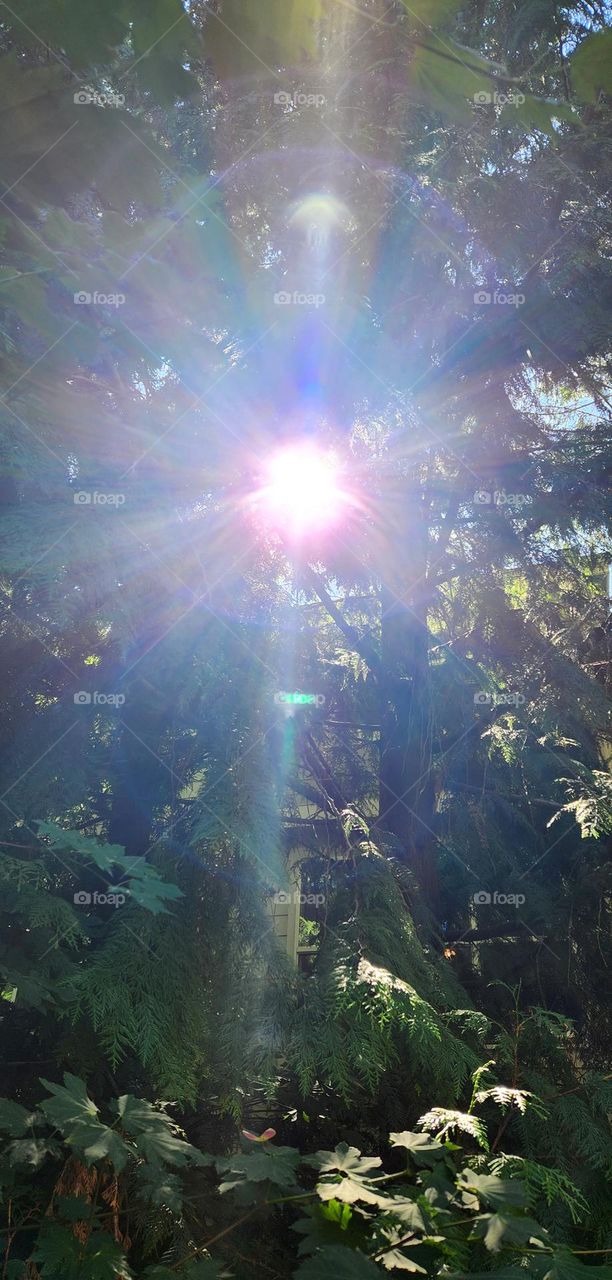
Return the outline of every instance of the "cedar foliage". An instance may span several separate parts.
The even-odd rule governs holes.
[[[612,1249],[608,1180],[612,1171],[609,1066],[610,620],[605,588],[610,441],[606,166],[610,36],[598,4],[439,3],[324,7],[313,0],[215,5],[29,1],[0,28],[4,121],[0,330],[4,354],[2,417],[2,766],[6,782],[1,799],[3,1093],[26,1111],[39,1105],[40,1077],[81,1076],[104,1107],[121,1093],[173,1101],[198,1148],[234,1150],[236,1125],[266,1117],[304,1151],[345,1140],[369,1151],[427,1116],[432,1130],[471,1140],[498,1179],[522,1177],[541,1223],[563,1250],[543,1274],[564,1277],[584,1268],[577,1250]],[[98,1188],[118,1217],[84,1259],[69,1228],[49,1223],[38,1254],[7,1235],[9,1278],[130,1275],[123,1245],[133,1219],[144,1240],[129,1265],[174,1266],[190,1233],[173,1176],[137,1163],[116,1204],[107,1153]],[[292,426],[335,447],[366,502],[337,537],[314,537],[301,552],[251,523],[248,500],[261,462]],[[278,950],[265,903],[297,847],[309,853],[302,872],[325,906],[312,916],[318,943],[310,972],[295,972]],[[325,693],[325,709],[280,717],[273,694],[290,682]],[[297,1272],[311,1277],[388,1263],[314,1256]],[[497,1260],[454,1240],[447,1265],[479,1274]],[[323,292],[321,309],[274,306],[275,291]],[[320,75],[324,109],[274,102],[276,91],[309,94]],[[267,1241],[256,1262],[293,1268],[296,1250]],[[488,1062],[480,1087],[483,1122],[471,1114],[471,1076]],[[222,1231],[225,1215],[211,1190],[205,1210]],[[25,1152],[36,1182],[47,1150]],[[362,1244],[367,1225],[358,1206],[350,1223]],[[520,291],[519,307],[493,301]],[[126,897],[116,909],[98,895]]]

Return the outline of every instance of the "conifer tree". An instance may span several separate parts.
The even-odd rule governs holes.
[[[0,1093],[37,1107],[41,1077],[82,1076],[101,1103],[125,1093],[175,1100],[191,1136],[217,1154],[262,1107],[286,1140],[311,1150],[346,1137],[368,1151],[425,1116],[450,1135],[466,1125],[474,1074],[487,1063],[481,1099],[502,1178],[522,1171],[544,1223],[573,1248],[612,1248],[605,1188],[611,1167],[609,1057],[610,626],[606,582],[610,419],[605,247],[609,231],[604,148],[609,115],[609,34],[598,5],[431,4],[350,6],[226,0],[216,9],[170,1],[86,6],[30,0],[2,24],[3,164],[3,602],[2,966],[7,1054]],[[295,540],[261,518],[253,503],[267,460],[289,440],[306,437],[333,451],[354,503],[336,530]],[[317,942],[309,971],[296,970],[277,945],[268,905],[300,849],[303,884],[325,902],[303,926]],[[283,715],[274,696],[289,683],[324,695],[324,706]]]

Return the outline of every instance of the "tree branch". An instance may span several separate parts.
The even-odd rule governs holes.
[[[329,595],[319,577],[309,565],[304,565],[302,570],[307,582],[324,605],[327,611],[348,640],[353,648],[364,660],[375,675],[380,674],[380,659],[373,648],[346,620]]]

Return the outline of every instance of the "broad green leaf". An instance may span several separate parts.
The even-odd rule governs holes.
[[[429,47],[436,50],[442,58],[446,55],[450,55],[463,66],[477,72],[481,72],[489,76],[507,76],[507,70],[504,64],[491,60],[476,50],[457,41],[447,36],[440,38],[434,35],[429,42]]]
[[[103,843],[74,831],[62,829],[54,823],[39,821],[37,825],[40,834],[46,837],[54,848],[81,856],[85,860],[92,862],[109,877],[118,866],[130,874],[126,886],[135,901],[154,915],[167,911],[166,903],[183,897],[182,891],[175,885],[162,880],[157,869],[143,858],[135,859],[127,855],[123,847],[115,844]]]
[[[317,26],[324,11],[323,0],[260,0],[255,7],[250,0],[225,0],[218,20],[210,9],[204,31],[204,44],[218,74],[234,76],[243,73],[261,75],[264,70],[274,70],[279,66],[301,65],[306,57],[314,57],[318,51]],[[279,88],[284,87],[279,79]]]
[[[308,1216],[300,1219],[292,1226],[292,1230],[304,1236],[297,1250],[300,1256],[314,1252],[317,1248],[341,1243],[355,1249],[365,1242],[366,1238],[363,1229],[363,1220],[360,1215],[355,1215],[351,1206],[336,1199],[332,1199],[326,1202],[320,1202],[307,1206],[306,1212]]]
[[[67,852],[79,854],[96,865],[100,870],[110,873],[115,865],[122,866],[126,860],[125,850],[123,846],[100,842],[77,831],[63,829],[54,823],[38,820],[37,825],[39,834],[47,838],[52,847]]]
[[[420,1233],[426,1232],[426,1226],[422,1211],[416,1202],[404,1197],[398,1197],[387,1200],[386,1211],[400,1221],[405,1231],[409,1230]]]
[[[534,1269],[536,1274],[543,1280],[612,1280],[612,1265],[592,1266],[584,1263],[568,1249],[563,1247],[555,1249],[551,1262],[550,1255],[545,1255],[540,1259],[536,1259]]]
[[[386,1203],[387,1198],[383,1192],[382,1196],[369,1186],[367,1180],[371,1170],[380,1168],[382,1162],[380,1157],[362,1157],[358,1149],[340,1142],[334,1152],[320,1151],[310,1157],[306,1158],[304,1162],[318,1169],[321,1174],[329,1175],[317,1184],[317,1192],[323,1201],[334,1198],[349,1204],[359,1201],[375,1205],[380,1205]]]
[[[594,1267],[588,1266],[567,1249],[562,1248],[554,1250],[552,1265],[545,1260],[544,1267],[540,1274],[544,1280],[612,1280],[612,1266]],[[536,1270],[540,1270],[541,1262],[536,1263]]]
[[[164,105],[171,105],[176,99],[189,97],[199,88],[197,80],[184,67],[187,52],[201,53],[200,40],[189,18],[189,13],[179,0],[136,0],[133,12],[132,37],[133,49],[138,61],[138,74],[144,85],[154,93],[156,101]]]
[[[61,88],[64,83],[64,74],[60,64],[48,62],[45,66],[31,67],[25,66],[17,53],[13,51],[0,59],[0,96],[3,112],[10,113],[18,109],[22,111],[26,105],[36,102],[46,102],[48,108],[49,95]]]
[[[210,1157],[205,1156],[196,1148],[177,1135],[180,1131],[177,1125],[164,1111],[154,1107],[148,1102],[128,1094],[120,1096],[111,1106],[117,1112],[123,1128],[132,1136],[135,1147],[140,1155],[155,1164],[159,1162],[177,1166],[183,1166],[189,1164],[204,1165],[210,1163]]]
[[[15,1138],[21,1137],[34,1123],[36,1119],[36,1113],[31,1111],[10,1099],[0,1098],[0,1131]]]
[[[117,1133],[97,1119],[98,1109],[95,1104],[88,1096],[84,1082],[69,1073],[64,1074],[64,1086],[56,1085],[42,1079],[42,1083],[53,1095],[52,1099],[41,1102],[41,1108],[49,1120],[63,1133],[66,1143],[79,1152],[88,1164],[109,1158],[118,1172],[124,1168],[130,1154],[129,1149]]]
[[[406,1234],[405,1230],[393,1227],[384,1229],[382,1233],[383,1239],[388,1242],[388,1247],[383,1245],[384,1252],[380,1260],[381,1265],[388,1270],[402,1270],[414,1273],[427,1274],[426,1269],[402,1249],[397,1247],[404,1239]]]
[[[140,878],[129,877],[127,884],[131,897],[142,907],[154,914],[167,913],[169,902],[176,901],[184,896],[181,890],[174,884],[163,882],[158,876],[154,868],[148,867],[147,872]]]
[[[441,113],[459,119],[469,120],[473,113],[473,105],[478,98],[491,92],[490,79],[461,62],[443,62],[437,51],[419,45],[415,50],[409,69],[409,86],[418,93],[419,98]]]
[[[374,1169],[380,1168],[382,1161],[380,1157],[363,1157],[358,1149],[343,1142],[336,1147],[334,1152],[321,1150],[312,1155],[305,1158],[303,1162],[317,1169],[323,1174],[336,1171],[354,1174],[358,1173],[362,1176]]]
[[[91,1233],[85,1243],[81,1242],[70,1229],[53,1222],[44,1222],[31,1256],[41,1269],[45,1280],[92,1280],[131,1280],[132,1274],[121,1248],[108,1233],[95,1230]]]
[[[131,1153],[129,1149],[118,1134],[108,1126],[99,1124],[94,1133],[90,1127],[75,1126],[70,1135],[66,1134],[66,1142],[82,1152],[87,1164],[106,1159],[110,1159],[116,1171],[120,1173],[125,1166]]]
[[[136,0],[133,9],[132,39],[135,53],[138,57],[145,58],[150,56],[156,46],[163,42],[166,55],[171,48],[180,56],[184,43],[184,36],[190,29],[187,14],[179,0]]]
[[[572,84],[578,97],[587,102],[596,102],[602,92],[607,95],[612,94],[612,30],[608,29],[587,36],[573,53],[569,62]]]
[[[129,28],[124,13],[124,4],[119,0],[110,0],[102,7],[94,0],[65,0],[60,7],[54,0],[24,0],[19,9],[19,15],[23,23],[37,34],[40,39],[54,48],[63,48],[73,65],[84,67],[109,60],[113,50],[127,37]]]
[[[187,1142],[174,1136],[170,1129],[164,1131],[160,1130],[145,1131],[133,1139],[134,1145],[140,1155],[153,1163],[160,1161],[178,1167],[190,1164],[203,1164],[201,1153]]]
[[[328,1246],[302,1264],[294,1274],[297,1280],[374,1280],[382,1275],[380,1268],[366,1257],[363,1253],[340,1246]]]
[[[166,1113],[145,1100],[125,1093],[111,1103],[111,1109],[117,1113],[121,1120],[123,1127],[130,1133],[140,1133],[155,1129],[164,1131],[168,1129],[174,1130],[177,1126]]]
[[[193,96],[200,88],[197,80],[176,60],[172,60],[163,56],[163,50],[154,49],[150,55],[144,58],[138,67],[139,78],[152,93],[156,101],[169,107],[179,99],[187,99]]]
[[[425,1133],[418,1133],[410,1131],[391,1132],[390,1137],[391,1146],[401,1147],[407,1150],[416,1162],[430,1164],[434,1160],[445,1154],[445,1146],[435,1138]]]
[[[386,1206],[388,1199],[385,1195],[377,1192],[368,1186],[366,1182],[358,1178],[348,1175],[342,1177],[338,1180],[324,1181],[317,1183],[317,1193],[323,1201],[330,1199],[338,1199],[347,1204],[361,1202],[382,1207]]]
[[[223,1192],[242,1184],[269,1181],[282,1188],[294,1187],[297,1183],[296,1172],[300,1159],[299,1151],[290,1147],[277,1147],[271,1142],[262,1147],[251,1148],[249,1152],[242,1153],[217,1161],[217,1169],[225,1175],[219,1189]]]
[[[62,209],[54,209],[46,214],[44,224],[44,238],[46,243],[56,250],[79,248],[89,252],[93,252],[94,238],[91,227],[70,217]]]
[[[80,1124],[88,1124],[97,1119],[98,1109],[93,1100],[89,1098],[84,1080],[69,1073],[64,1073],[64,1086],[52,1083],[41,1077],[41,1083],[53,1095],[51,1099],[42,1101],[41,1107],[48,1119],[63,1132],[71,1125]]]
[[[435,28],[447,23],[462,6],[462,0],[400,0],[409,17],[413,19],[417,30],[422,32],[424,27]]]
[[[478,1215],[474,1223],[473,1234],[478,1238],[482,1238],[488,1251],[497,1253],[502,1246],[517,1245],[526,1245],[531,1239],[543,1242],[547,1239],[547,1231],[531,1218],[520,1214],[499,1213]]]
[[[554,138],[559,133],[554,124],[554,120],[578,123],[578,116],[569,103],[548,99],[540,98],[530,94],[523,94],[521,100],[504,105],[499,117],[499,124],[510,125],[517,123],[526,130],[536,129]]]
[[[524,1184],[521,1180],[506,1180],[491,1174],[481,1174],[465,1167],[460,1175],[458,1183],[459,1189],[469,1197],[469,1193],[473,1193],[479,1200],[483,1199],[489,1202],[494,1206],[507,1206],[524,1207],[527,1202],[527,1196]]]

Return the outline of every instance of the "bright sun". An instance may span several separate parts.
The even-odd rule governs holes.
[[[260,497],[268,517],[278,524],[282,531],[297,535],[323,529],[336,521],[341,514],[346,497],[339,484],[338,470],[332,456],[308,443],[299,443],[284,449],[273,457],[267,467],[266,479]]]

